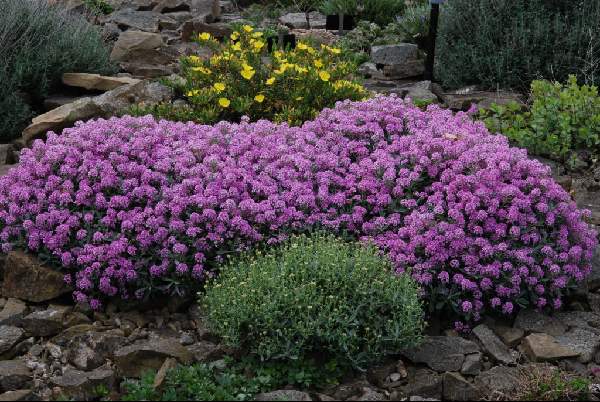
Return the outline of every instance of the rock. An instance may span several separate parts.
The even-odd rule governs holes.
[[[0,356],[10,351],[23,337],[25,332],[23,329],[11,326],[3,325],[0,328]]]
[[[382,365],[372,367],[367,370],[367,379],[373,384],[381,388],[385,387],[389,376],[396,371],[396,362],[388,364]]]
[[[344,383],[337,386],[334,391],[330,393],[334,400],[346,400],[361,393],[363,388],[369,386],[369,384],[366,380],[358,379],[352,382],[348,383]]]
[[[174,358],[179,362],[183,364],[190,364],[193,360],[192,354],[184,347],[179,344],[176,339],[160,339],[155,339],[139,341],[129,346],[121,347],[114,353],[115,363],[120,375],[126,377],[134,377],[139,378],[146,372],[150,370],[159,370],[166,358]]]
[[[437,102],[438,100],[437,96],[431,91],[432,87],[431,81],[422,81],[415,84],[408,88],[406,93],[404,96],[413,100],[423,101]]]
[[[578,357],[580,353],[570,348],[563,346],[553,337],[547,334],[541,333],[533,333],[525,338],[522,343],[524,351],[531,361],[536,362],[553,361],[573,357]]]
[[[290,28],[295,29],[324,29],[326,26],[326,17],[322,14],[318,12],[309,12],[309,21],[307,21],[305,13],[289,13],[279,17],[279,22],[284,25]]]
[[[132,58],[130,55],[135,52],[139,54],[140,52],[152,50],[161,47],[164,43],[161,35],[152,33],[137,31],[126,31],[121,34],[115,44],[111,53],[110,58],[113,61],[122,61]]]
[[[570,328],[583,328],[591,332],[594,332],[600,334],[600,314],[594,312],[580,311],[561,311],[556,313],[554,317],[558,320],[564,325]]]
[[[382,393],[378,392],[370,387],[364,387],[361,391],[360,395],[353,397],[349,398],[348,401],[382,401],[387,400],[386,396]]]
[[[412,61],[418,58],[418,46],[414,44],[404,43],[399,43],[401,44],[374,46],[371,49],[371,61],[377,65],[401,65],[407,62]]]
[[[19,325],[27,310],[27,305],[23,302],[17,299],[11,298],[6,302],[3,308],[0,312],[0,325]]]
[[[507,396],[513,394],[513,392],[517,390],[520,385],[521,376],[518,368],[514,367],[496,366],[489,370],[480,374],[475,380],[475,386],[479,387],[483,392],[485,394],[489,396]]]
[[[66,306],[53,306],[51,305],[45,310],[33,312],[23,318],[22,323],[24,329],[29,336],[40,337],[45,337],[58,334],[63,328],[63,320],[68,309]]]
[[[442,376],[443,384],[443,396],[444,400],[457,401],[466,401],[479,400],[481,397],[481,393],[474,385],[470,383],[463,377],[459,373],[447,372]]]
[[[69,292],[72,290],[64,281],[63,274],[54,270],[44,266],[36,257],[21,251],[11,251],[8,255],[2,291],[3,297],[11,297],[32,302],[41,302],[50,300]]]
[[[402,393],[407,396],[417,396],[429,398],[433,398],[439,400],[442,398],[442,379],[437,373],[426,369],[418,369],[414,372],[409,373],[407,385],[401,388]]]
[[[460,371],[465,359],[465,355],[479,352],[478,346],[473,342],[457,337],[434,336],[426,338],[421,345],[402,352],[402,355],[409,359],[414,363],[424,363],[435,371],[443,372],[444,371]]]
[[[600,246],[595,249],[592,261],[592,271],[586,279],[587,286],[590,291],[595,291],[600,289]]]
[[[171,358],[167,358],[164,362],[154,378],[153,387],[156,390],[160,390],[169,371],[177,367],[177,360]]]
[[[80,73],[65,73],[62,77],[63,84],[70,86],[83,88],[90,90],[109,91],[123,85],[134,84],[139,82],[140,80],[128,77],[115,77],[103,76],[98,74]]]
[[[362,75],[367,78],[371,78],[373,75],[377,75],[379,72],[375,63],[371,62],[365,62],[358,67],[358,73]]]
[[[470,108],[472,104],[476,104],[479,108],[489,108],[493,103],[503,105],[512,102],[516,102],[524,105],[521,94],[504,91],[491,92],[472,90],[469,87],[469,90],[465,89],[465,90],[441,94],[442,99],[448,108],[455,110],[466,110]]]
[[[84,98],[84,96],[73,96],[58,94],[56,95],[51,95],[44,99],[43,104],[45,111],[49,111],[70,103],[72,103],[80,99]]]
[[[31,385],[32,375],[31,371],[23,361],[17,360],[5,360],[0,362],[0,390],[3,392],[25,389]]]
[[[176,28],[180,25],[176,21],[165,15],[151,11],[139,11],[129,8],[125,9],[117,10],[108,16],[107,20],[117,25],[120,29],[129,31],[131,30],[135,30],[153,33],[158,33],[160,28],[169,29]]]
[[[78,371],[80,370],[67,369],[62,376],[52,377],[50,380],[54,385],[60,387],[63,394],[67,397],[77,400],[89,400],[97,396],[95,390],[100,386],[106,387],[109,390],[114,388],[115,384],[115,375],[113,370],[105,369],[97,369],[90,372]]]
[[[481,372],[482,368],[482,355],[483,354],[479,353],[472,354],[466,355],[463,365],[460,371],[461,374],[465,375],[476,376]]]
[[[176,12],[190,12],[191,8],[188,0],[161,0],[153,9],[154,12],[163,13],[168,13],[170,14]]]
[[[91,332],[83,333],[72,338],[68,344],[67,349],[67,360],[77,368],[86,371],[98,368],[104,364],[107,359],[112,358],[114,351],[123,346],[127,341],[122,331],[117,329],[103,332]]]
[[[548,316],[535,310],[528,309],[526,310],[521,310],[517,316],[514,323],[514,327],[524,330],[526,333],[535,332],[548,334],[552,336],[556,336],[566,333],[567,328],[561,321],[553,317]]]
[[[2,402],[7,401],[5,402],[12,401],[28,401],[35,400],[32,390],[22,389],[24,390],[20,390],[8,391],[0,394],[0,401]]]
[[[490,328],[483,324],[481,324],[473,329],[473,333],[483,347],[484,350],[496,361],[502,364],[509,365],[516,364],[515,360],[504,343],[498,338]]]
[[[189,352],[193,355],[194,361],[199,362],[205,362],[217,360],[223,357],[224,352],[220,345],[207,341],[200,341],[200,342],[190,345],[186,347]]]
[[[225,23],[217,23],[207,24],[204,17],[196,17],[191,20],[185,22],[181,28],[181,39],[186,42],[191,40],[194,35],[205,32],[209,33],[214,37],[220,39],[228,37],[233,31],[230,25]]]
[[[33,119],[33,123],[23,131],[23,140],[27,143],[51,130],[58,131],[80,120],[86,120],[96,117],[109,117],[127,111],[131,105],[140,103],[153,104],[169,101],[173,95],[172,90],[157,82],[144,81],[134,84],[122,86],[98,96],[92,98],[88,97],[67,105],[58,108],[37,117]],[[45,295],[55,288],[49,286],[47,290],[45,283],[42,291],[28,297],[39,299],[39,295]],[[24,290],[17,292],[19,288],[15,287],[15,297],[23,298]],[[62,275],[54,271],[49,271],[60,277],[62,283]]]
[[[384,76],[388,79],[395,80],[399,80],[414,77],[418,77],[423,74],[425,69],[424,64],[424,60],[414,59],[405,62],[401,64],[391,65],[387,65],[383,66],[383,72]]]
[[[256,395],[254,400],[259,401],[313,401],[309,394],[300,391],[294,390],[277,390],[271,392],[265,393],[261,393]]]
[[[579,328],[575,327],[564,334],[556,337],[559,344],[580,354],[578,360],[582,363],[589,363],[593,358],[600,345],[600,335],[594,332],[592,332],[583,328]]]
[[[524,330],[519,328],[514,328],[506,326],[498,325],[491,328],[501,340],[509,347],[516,347],[524,336]]]

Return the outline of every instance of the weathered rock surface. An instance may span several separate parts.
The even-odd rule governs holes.
[[[96,369],[90,372],[78,371],[80,370],[67,369],[62,376],[55,377],[51,378],[51,382],[56,386],[60,387],[63,394],[67,397],[77,400],[88,400],[96,396],[96,390],[98,386],[104,386],[108,390],[114,389],[115,383],[115,374],[113,370],[109,369]]]
[[[442,93],[440,96],[448,108],[455,110],[468,110],[473,103],[482,108],[489,108],[493,103],[502,105],[514,102],[521,104],[523,104],[523,100],[521,95],[513,92],[501,91],[494,92],[471,90],[466,90],[463,92],[458,91],[456,92]]]
[[[306,29],[310,28],[315,29],[322,29],[326,27],[326,17],[322,14],[318,12],[309,12],[309,21],[307,21],[305,13],[289,13],[284,15],[279,18],[279,22],[284,25],[290,28],[295,29]]]
[[[8,255],[6,264],[7,268],[4,277],[4,281],[2,289],[2,293],[4,297],[12,297],[33,302],[41,302],[53,299],[63,294],[70,292],[71,288],[65,283],[62,274],[41,264],[37,258],[21,251],[11,251]]]
[[[475,380],[475,384],[484,394],[501,396],[505,395],[509,395],[516,391],[520,384],[520,378],[521,376],[518,368],[514,367],[496,366],[489,370],[480,374]]]
[[[21,320],[24,316],[28,308],[26,304],[20,300],[13,298],[9,298],[3,308],[0,312],[0,325],[16,325],[21,322]]]
[[[63,328],[63,320],[68,309],[66,306],[49,306],[46,310],[34,312],[24,317],[22,321],[23,327],[29,336],[44,337],[55,335],[59,333]]]
[[[460,373],[464,375],[476,376],[481,372],[482,368],[482,353],[476,353],[474,354],[465,355],[465,359],[462,367],[461,368]]]
[[[114,46],[110,58],[114,61],[126,61],[133,58],[132,54],[140,54],[141,52],[154,50],[164,45],[162,37],[160,34],[151,33],[139,31],[126,31],[121,34]]]
[[[408,385],[401,387],[401,392],[409,397],[416,396],[436,399],[439,400],[442,398],[442,379],[440,375],[435,372],[425,369],[417,369],[416,371],[410,370],[408,378]]]
[[[426,338],[423,344],[415,348],[401,352],[403,355],[415,363],[423,363],[432,369],[439,372],[450,371],[460,371],[465,359],[465,355],[479,352],[479,348],[475,343],[459,337],[451,337],[436,336]]]
[[[159,370],[166,358],[174,358],[183,364],[190,364],[193,360],[193,356],[186,348],[182,346],[175,339],[153,339],[151,340],[139,341],[131,345],[120,348],[115,352],[115,363],[120,374],[126,377],[134,377],[138,378],[144,373],[150,370]]]
[[[574,357],[578,357],[580,353],[571,348],[566,347],[562,345],[553,337],[544,333],[533,333],[525,338],[522,344],[524,351],[531,361],[536,362],[553,361],[566,358]]]
[[[377,65],[401,65],[418,58],[418,46],[414,44],[404,43],[399,43],[401,44],[389,45],[373,46],[371,49],[371,61]]]
[[[535,310],[528,309],[526,310],[521,310],[518,314],[515,320],[514,327],[522,330],[528,333],[532,332],[545,333],[553,336],[557,336],[565,333],[567,329],[566,325],[556,318],[541,313]]]
[[[0,356],[11,350],[23,337],[25,332],[23,329],[11,326],[3,325],[0,328]]]
[[[405,98],[409,98],[413,100],[437,102],[438,98],[432,91],[432,85],[431,81],[421,81],[409,87],[404,95]],[[416,76],[423,72],[415,74]]]
[[[8,391],[0,394],[0,401],[4,402],[5,401],[27,401],[36,400],[31,390],[22,390]]]
[[[591,361],[598,350],[600,343],[600,336],[596,333],[583,328],[575,327],[564,334],[556,337],[558,343],[563,346],[579,353],[578,360],[583,363],[587,363]]]
[[[516,347],[524,336],[525,334],[524,330],[519,328],[510,327],[502,325],[495,325],[492,329],[501,340],[509,347]]]
[[[516,363],[516,361],[506,346],[494,333],[490,328],[483,324],[481,324],[473,329],[473,333],[483,347],[484,350],[497,362],[507,365],[511,365]]]
[[[191,20],[186,21],[182,26],[181,31],[181,39],[184,41],[190,41],[195,34],[206,32],[210,33],[214,38],[224,38],[229,36],[233,31],[230,25],[225,23],[207,23],[205,17],[196,17]]]
[[[121,86],[113,90],[95,97],[87,97],[70,104],[62,106],[34,118],[31,125],[24,130],[22,140],[27,143],[51,130],[58,131],[80,120],[86,120],[96,117],[109,117],[125,111],[132,105],[138,103],[153,104],[168,101],[172,98],[172,90],[157,82],[141,81],[135,84]],[[39,298],[39,294],[45,294],[54,288],[51,286],[41,292],[33,292],[29,297]],[[22,296],[23,288],[14,287],[13,292],[21,290],[19,294],[14,293],[14,297],[30,300]],[[52,270],[55,275],[59,275],[62,282],[62,275]],[[4,293],[9,296],[13,293]]]
[[[127,85],[137,83],[141,80],[128,77],[115,77],[103,76],[98,74],[80,73],[65,73],[62,77],[62,81],[65,85],[84,88],[88,90],[109,91],[123,85]]]
[[[443,382],[443,399],[453,401],[467,401],[478,400],[482,397],[479,389],[469,382],[463,377],[460,374],[451,372],[447,372],[442,376]]]
[[[24,389],[30,385],[32,378],[32,374],[30,370],[23,361],[17,360],[5,360],[0,362],[0,391],[4,392]]]

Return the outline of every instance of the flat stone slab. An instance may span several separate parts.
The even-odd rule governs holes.
[[[467,340],[460,337],[435,336],[426,338],[420,346],[402,352],[402,355],[409,359],[414,363],[424,363],[432,369],[439,372],[450,371],[460,371],[463,365],[465,359],[465,355],[480,352],[479,348],[476,343]]]
[[[109,91],[123,85],[134,84],[141,81],[138,79],[127,77],[117,77],[103,76],[98,74],[82,73],[65,73],[62,77],[62,82],[66,85],[74,87],[80,87],[89,90]]]
[[[560,344],[557,339],[547,334],[541,333],[534,333],[525,338],[522,344],[524,350],[527,356],[534,362],[538,362],[553,361],[580,356],[580,352]]]
[[[528,333],[545,333],[553,336],[557,336],[565,333],[568,328],[562,321],[554,317],[549,316],[535,310],[528,309],[526,310],[521,310],[518,314],[515,320],[514,325],[515,328],[519,328]]]
[[[516,360],[511,354],[508,348],[496,335],[490,328],[483,324],[481,324],[473,329],[473,334],[479,341],[487,353],[496,361],[503,364],[508,365],[516,364]]]

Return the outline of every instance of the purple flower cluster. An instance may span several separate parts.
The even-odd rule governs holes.
[[[39,141],[22,153],[20,165],[0,180],[0,234],[4,253],[17,246],[52,257],[75,287],[74,298],[97,307],[105,296],[140,297],[151,289],[169,289],[169,284],[198,282],[211,272],[222,256],[261,243],[276,244],[292,233],[322,227],[344,236],[373,241],[392,258],[399,273],[409,270],[437,306],[449,306],[466,319],[477,319],[486,308],[509,314],[522,305],[559,308],[564,291],[590,273],[592,252],[597,245],[596,233],[584,222],[586,211],[580,211],[541,163],[528,159],[525,151],[509,147],[506,138],[489,134],[482,123],[473,122],[466,113],[455,114],[432,105],[425,112],[394,96],[355,103],[344,101],[300,128],[266,122],[232,124],[224,122],[211,126],[126,117],[80,123],[58,136],[50,132],[46,143]]]

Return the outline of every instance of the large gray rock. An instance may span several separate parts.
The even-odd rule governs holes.
[[[578,360],[582,363],[589,363],[593,358],[600,346],[600,336],[596,333],[583,328],[575,327],[564,334],[556,337],[559,344],[580,354]]]
[[[98,368],[104,364],[107,359],[112,358],[114,352],[125,344],[127,340],[124,336],[124,332],[118,329],[101,332],[86,332],[72,337],[67,346],[67,360],[77,368],[81,370],[87,371]]]
[[[41,302],[53,299],[72,290],[64,281],[64,276],[60,272],[44,266],[36,257],[21,251],[12,251],[8,255],[5,272],[2,293],[4,297],[11,297],[32,302]]]
[[[115,374],[113,370],[104,368],[99,368],[90,372],[78,371],[80,370],[67,369],[62,376],[52,377],[50,380],[53,385],[60,387],[63,395],[76,400],[88,400],[97,396],[96,390],[100,385],[109,390],[113,389],[115,385]]]
[[[88,90],[109,91],[121,86],[138,83],[141,80],[128,77],[117,77],[103,76],[98,74],[82,73],[63,73],[62,80],[63,84],[74,87],[84,88]]]
[[[4,354],[8,352],[22,339],[24,335],[24,331],[23,329],[11,326],[2,325],[0,328],[0,355]]]
[[[523,329],[505,326],[503,325],[496,325],[491,328],[496,334],[507,346],[511,347],[516,347],[524,336],[525,332]]]
[[[0,312],[0,325],[20,325],[21,320],[25,315],[28,309],[26,304],[20,300],[13,298],[9,298],[3,308]]]
[[[169,358],[173,358],[184,364],[191,364],[193,361],[193,355],[175,339],[150,339],[152,340],[139,341],[131,345],[120,348],[114,353],[115,363],[118,370],[119,374],[125,377],[134,377],[138,378],[148,371],[156,371],[161,367],[165,359]]]
[[[515,328],[519,328],[528,333],[534,332],[535,333],[545,333],[553,336],[557,336],[565,333],[567,329],[566,325],[556,318],[544,314],[535,310],[528,309],[526,310],[521,310],[518,314],[515,320],[514,325]]]
[[[159,34],[137,31],[126,31],[121,34],[114,46],[110,56],[112,61],[125,61],[131,58],[134,53],[139,54],[140,52],[154,50],[164,45],[163,40],[161,35]]]
[[[312,401],[310,395],[304,392],[295,390],[277,390],[271,392],[265,393],[261,393],[255,396],[255,401]]]
[[[23,361],[17,360],[5,360],[0,362],[0,391],[4,392],[24,389],[31,385],[32,375],[31,371]]]
[[[423,74],[425,69],[424,60],[418,59],[410,60],[400,64],[390,65],[383,65],[383,74],[386,79],[394,80],[398,80],[415,77],[419,77]]]
[[[144,80],[135,84],[122,86],[98,96],[94,97],[87,97],[70,104],[65,105],[52,110],[33,119],[32,124],[24,130],[22,140],[26,143],[41,137],[48,131],[59,131],[64,128],[72,125],[77,121],[90,119],[96,117],[110,117],[126,111],[134,104],[143,103],[149,105],[171,100],[173,94],[171,89],[159,83]],[[53,289],[52,285],[46,290],[45,285],[39,287],[43,290],[34,292],[29,289],[28,297],[37,299],[41,296],[48,294]],[[29,300],[22,296],[28,291],[19,286],[11,288],[15,297]],[[50,271],[59,277],[62,282],[62,276],[58,272]],[[43,301],[41,300],[30,300],[34,301]]]
[[[489,370],[480,374],[475,380],[475,385],[487,395],[505,396],[510,395],[517,390],[521,383],[521,376],[518,368],[514,367],[496,366]]]
[[[482,355],[483,354],[479,353],[472,354],[466,355],[465,360],[462,367],[460,371],[460,374],[473,376],[478,375],[481,371],[482,367]]]
[[[161,29],[176,29],[179,25],[176,20],[172,19],[166,15],[151,11],[141,11],[130,8],[126,8],[114,12],[107,17],[108,22],[116,24],[120,28],[124,30],[137,30],[146,32],[157,33]]]
[[[279,18],[279,22],[284,25],[290,28],[295,29],[324,29],[326,25],[326,17],[322,14],[318,12],[309,12],[309,21],[307,21],[305,13],[289,13],[284,15]]]
[[[421,81],[407,88],[407,92],[404,96],[413,100],[413,101],[417,100],[422,101],[437,102],[438,100],[437,96],[432,92],[432,85],[431,81]],[[415,75],[419,75],[419,73]]]
[[[63,328],[63,320],[69,308],[65,306],[53,306],[51,305],[45,310],[34,312],[24,317],[22,321],[23,327],[29,336],[42,337],[52,336],[58,334]]]
[[[154,12],[163,13],[168,13],[170,17],[172,13],[179,12],[187,12],[191,11],[191,6],[189,0],[161,0],[153,9]]]
[[[423,363],[432,369],[440,372],[449,371],[460,371],[465,359],[465,355],[480,352],[479,348],[476,343],[458,337],[435,336],[426,338],[420,346],[403,351],[402,355],[409,359],[414,363]]]
[[[32,390],[25,389],[23,390],[8,391],[0,394],[0,402],[9,401],[30,401],[35,400]]]
[[[483,348],[493,359],[493,360],[506,365],[511,365],[516,363],[516,361],[505,344],[498,338],[490,328],[483,324],[481,324],[473,329],[473,333],[483,347]]]
[[[578,357],[581,353],[571,348],[561,345],[555,338],[547,334],[541,333],[533,333],[525,338],[522,345],[524,351],[531,361],[536,362],[554,361],[567,358]]]
[[[441,376],[435,372],[425,369],[419,369],[410,373],[408,379],[408,384],[400,389],[404,395],[411,397],[417,396],[419,397],[432,398],[438,400],[442,399],[442,389],[443,385]]]
[[[374,46],[371,49],[371,59],[373,63],[384,65],[401,65],[413,60],[418,59],[418,46],[414,44],[404,43],[399,43],[401,44]]]

